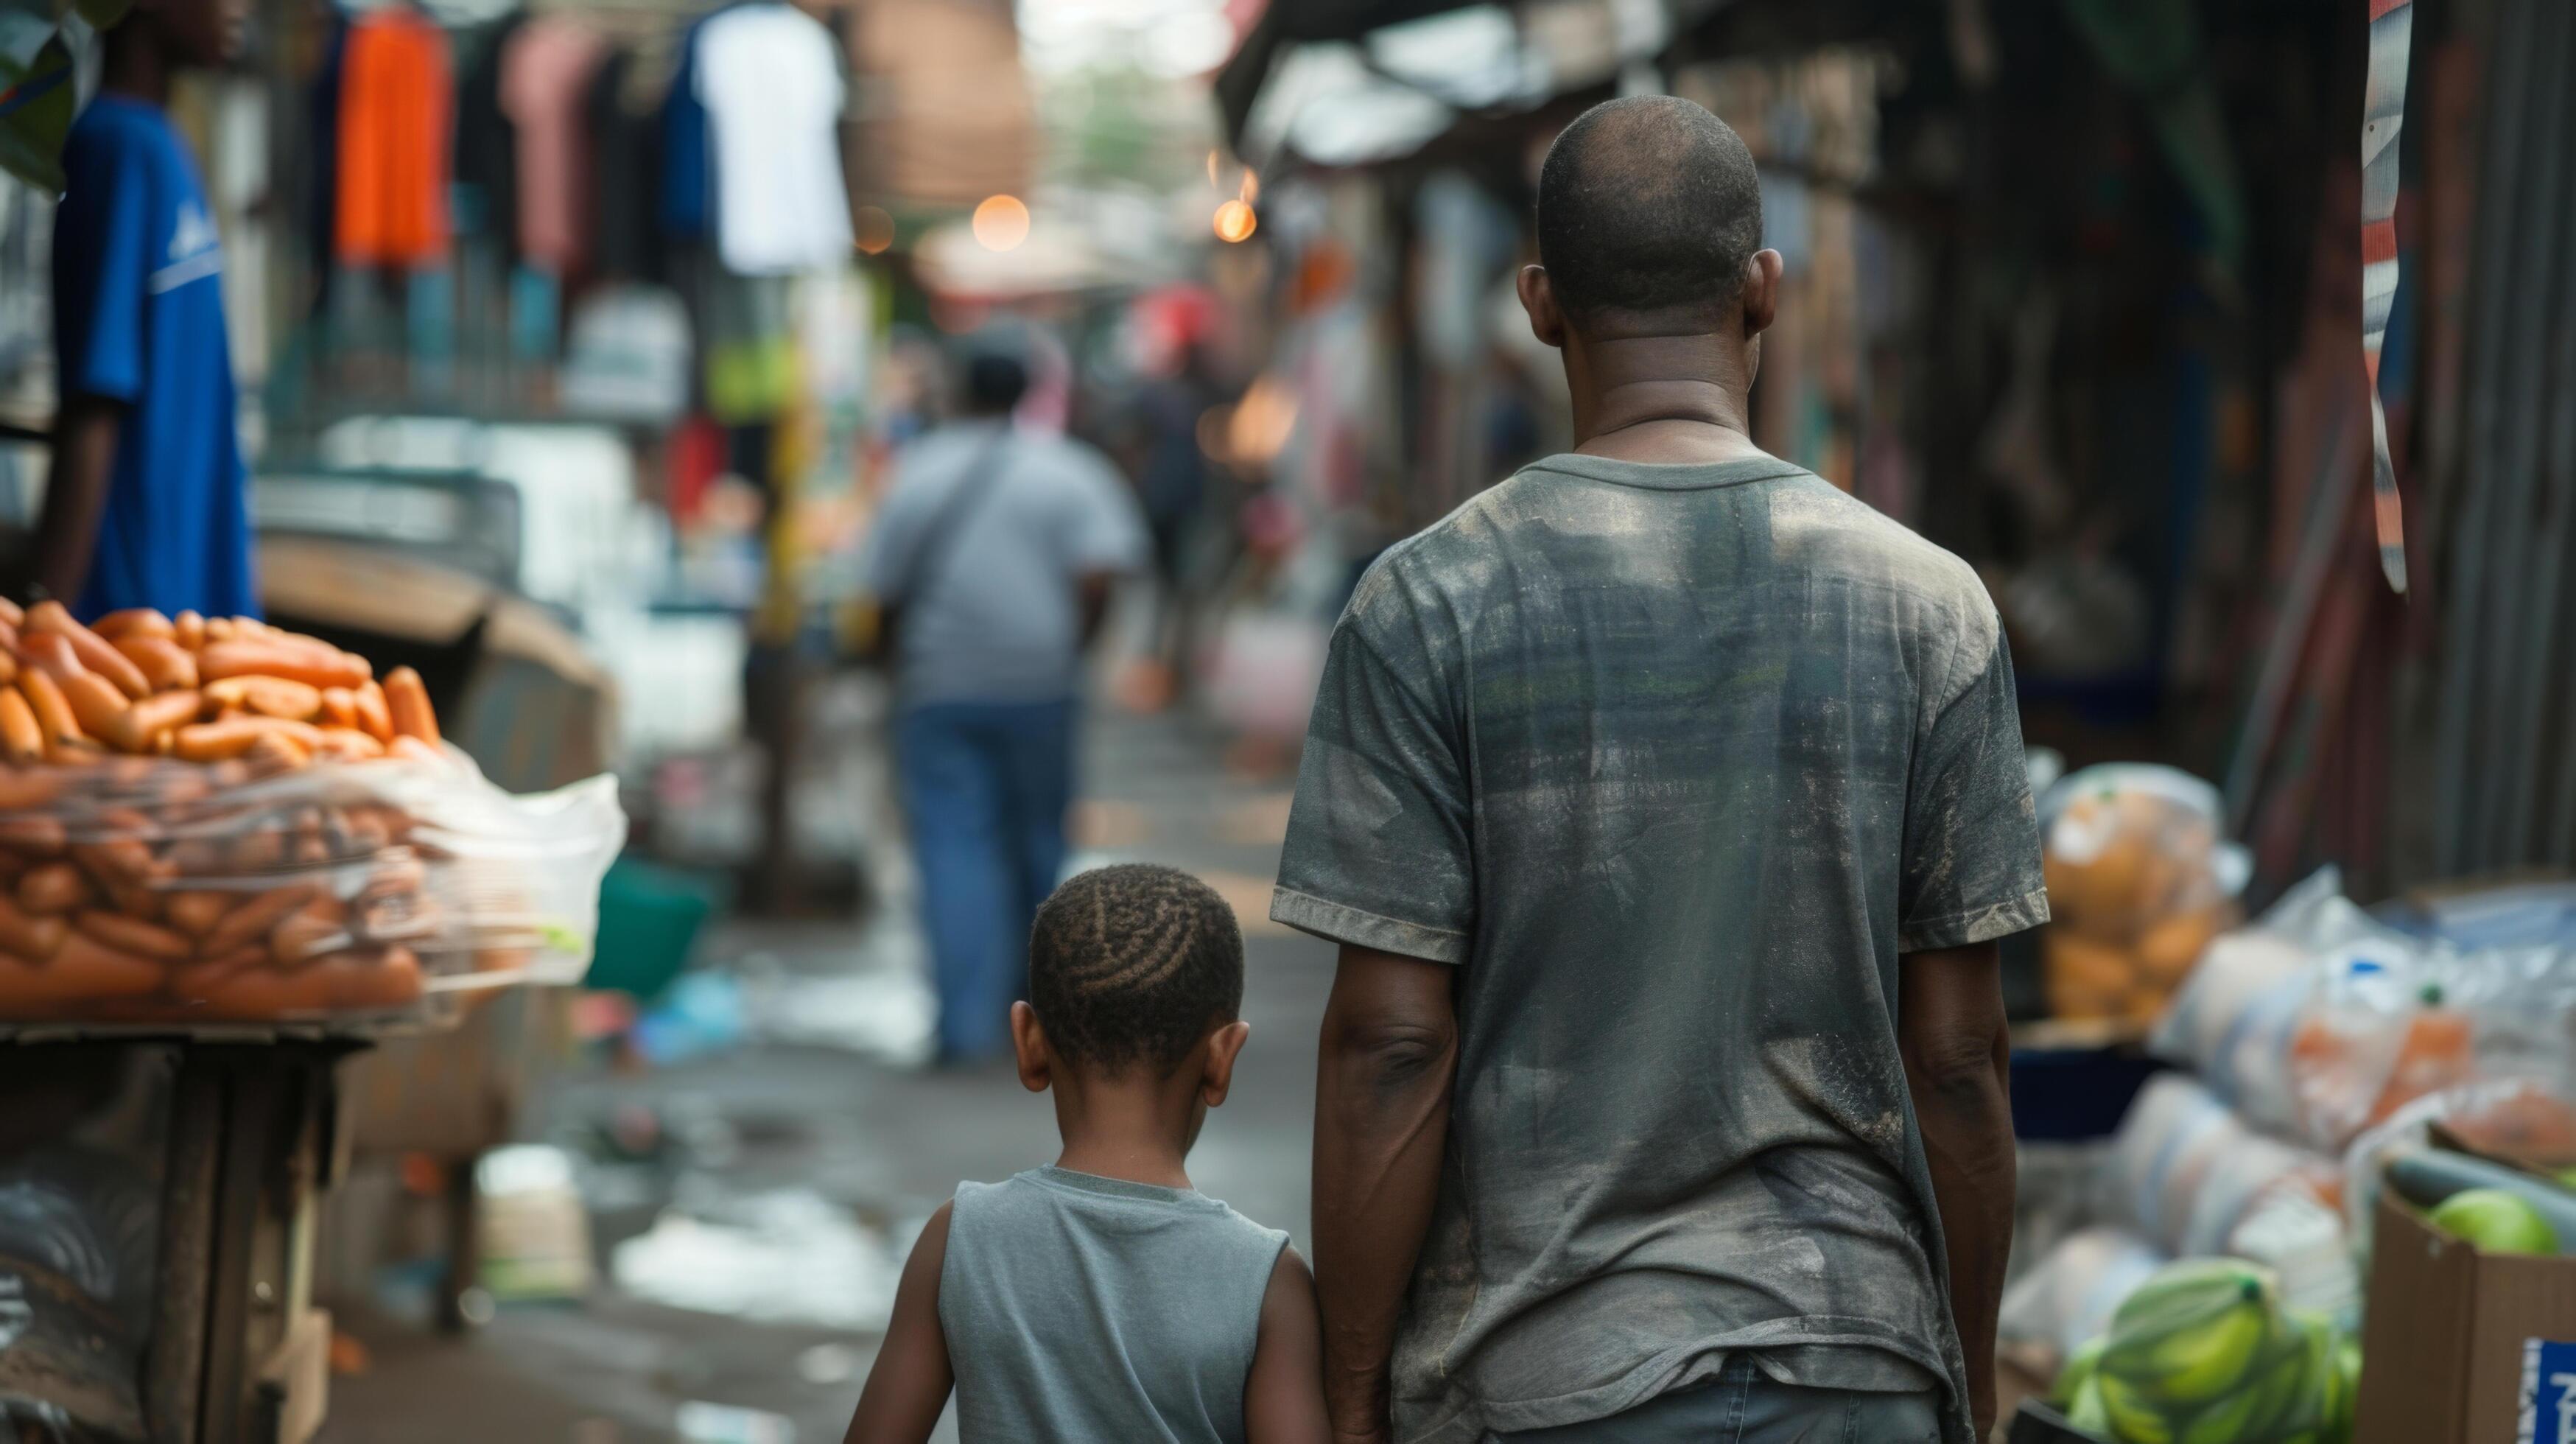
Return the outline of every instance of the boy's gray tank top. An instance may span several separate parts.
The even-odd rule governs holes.
[[[1244,1390],[1257,1340],[1261,1303],[1288,1235],[1256,1224],[1222,1202],[1196,1192],[1109,1179],[1046,1166],[996,1184],[962,1183],[954,1196],[938,1309],[955,1376],[961,1441],[1137,1441],[1142,1444],[1239,1444],[1244,1438]]]

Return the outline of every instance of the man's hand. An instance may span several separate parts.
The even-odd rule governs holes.
[[[2009,1041],[2000,988],[1998,949],[1988,943],[1909,955],[1901,961],[1899,1031],[1903,1064],[1923,1138],[1947,1254],[1953,1317],[1965,1357],[1972,1420],[1980,1440],[1991,1431],[1996,1413],[1994,1350],[1998,1311],[2013,1229],[2016,1160],[2008,1093]]]
[[[1316,1281],[1323,1324],[1325,1393],[1335,1444],[1384,1444],[1391,1439],[1389,1368],[1398,1316],[1437,1195],[1457,1044],[1452,965],[1344,946],[1321,1030],[1312,1182]]]

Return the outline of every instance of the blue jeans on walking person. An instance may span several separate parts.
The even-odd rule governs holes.
[[[1066,853],[1064,822],[1073,794],[1074,702],[1067,700],[1041,703],[935,702],[905,708],[896,722],[896,762],[921,880],[925,922],[939,1003],[938,1037],[942,1059],[971,1061],[1008,1051],[1008,1008],[1024,991],[1028,939],[1038,905],[1060,879]]]

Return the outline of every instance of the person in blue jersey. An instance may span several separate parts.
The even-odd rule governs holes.
[[[72,127],[62,156],[68,186],[55,216],[53,294],[59,406],[54,456],[32,559],[34,588],[66,601],[82,617],[138,606],[229,615],[257,613],[243,465],[221,289],[222,250],[197,167],[164,110],[173,78],[182,68],[218,66],[238,52],[247,16],[247,0],[140,0],[105,37],[100,91]]]

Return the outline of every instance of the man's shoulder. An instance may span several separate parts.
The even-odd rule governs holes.
[[[85,178],[80,171],[85,162],[113,161],[130,165],[138,154],[157,161],[174,155],[179,142],[165,115],[153,107],[114,96],[103,96],[93,101],[79,114],[64,141],[64,159],[69,179],[75,184]]]
[[[1817,573],[1899,592],[1961,617],[1992,613],[1992,603],[1982,580],[1967,562],[1903,524],[1818,478],[1813,483],[1775,492],[1769,514],[1774,556]]]
[[[1507,523],[1501,504],[1526,474],[1517,473],[1465,501],[1437,521],[1386,547],[1365,571],[1351,601],[1350,612],[1361,615],[1435,595],[1456,599],[1498,578],[1496,563]]]

